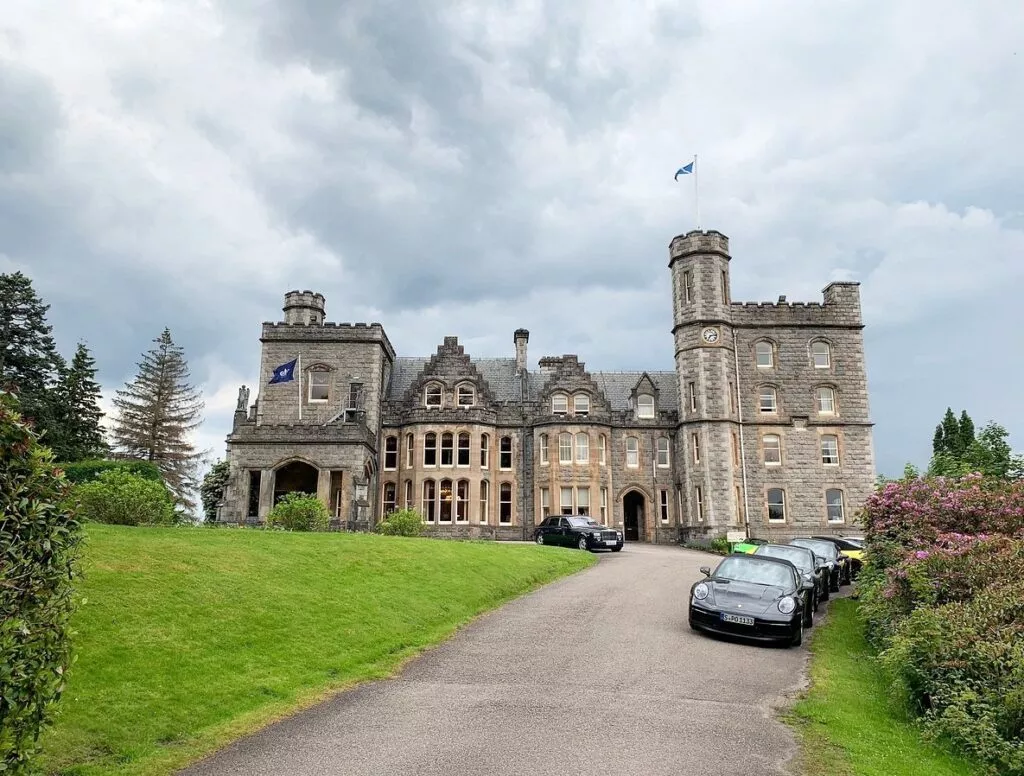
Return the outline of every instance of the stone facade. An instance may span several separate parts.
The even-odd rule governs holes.
[[[334,527],[367,529],[394,508],[412,507],[422,514],[432,535],[526,540],[546,514],[584,513],[626,532],[627,539],[652,542],[707,541],[733,530],[774,540],[812,533],[843,533],[856,529],[856,512],[874,486],[874,466],[858,283],[830,283],[821,303],[736,303],[730,297],[728,238],[714,230],[677,236],[670,244],[676,370],[672,372],[589,372],[576,355],[546,356],[529,370],[527,330],[513,332],[514,357],[474,359],[450,336],[430,358],[397,357],[380,324],[327,324],[323,296],[307,291],[286,294],[284,323],[263,324],[260,396],[250,408],[244,386],[228,443],[230,475],[220,520],[232,523],[264,521],[275,500],[290,489],[314,492],[331,508]],[[294,380],[270,381],[294,360]]]

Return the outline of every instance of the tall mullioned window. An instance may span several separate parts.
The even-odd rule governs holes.
[[[481,457],[481,466],[483,469],[487,469],[489,465],[489,434],[482,434],[480,447]]]
[[[785,522],[786,517],[785,510],[785,494],[783,489],[777,488],[771,488],[767,490],[766,498],[769,523],[781,522]]]
[[[309,373],[309,391],[308,400],[311,402],[327,402],[329,397],[329,391],[330,373],[323,371],[313,371]]]
[[[657,441],[657,466],[661,468],[666,468],[670,466],[670,440],[665,437],[659,437]]]
[[[576,443],[576,463],[585,464],[589,462],[589,436],[585,433],[581,432],[576,435],[575,441]]]
[[[844,522],[844,502],[842,489],[828,489],[826,492],[826,503],[827,521],[830,523],[840,523]]]
[[[480,524],[487,524],[489,515],[489,483],[486,479],[480,482],[479,511]]]
[[[639,468],[639,442],[637,438],[631,436],[626,438],[625,442],[626,452],[626,466],[629,468]]]
[[[573,449],[573,443],[572,436],[569,432],[564,432],[559,435],[559,463],[568,465],[572,463]]]
[[[509,435],[500,438],[499,461],[499,468],[506,470],[512,468],[512,439]]]
[[[499,490],[499,522],[504,524],[511,523],[512,519],[512,487],[511,483],[501,483]]]
[[[693,301],[693,282],[692,273],[686,270],[683,274],[683,298],[685,303],[689,303]]]
[[[444,432],[441,437],[441,453],[440,466],[453,466],[453,456],[454,450],[453,446],[454,438],[450,432]]]
[[[838,465],[840,461],[839,458],[839,450],[838,437],[835,435],[823,435],[821,438],[822,462],[825,465]]]
[[[833,388],[826,386],[822,386],[817,389],[817,409],[819,414],[825,414],[830,415],[835,414],[836,410],[835,393]]]
[[[389,482],[384,484],[383,495],[383,514],[385,517],[395,511],[397,507],[397,487],[395,483]]]
[[[828,343],[823,341],[814,341],[811,346],[812,363],[815,368],[821,368],[826,369],[831,366],[831,349]]]
[[[424,442],[423,465],[426,467],[433,467],[437,465],[437,435],[433,432],[425,433]]]
[[[759,408],[761,413],[768,414],[776,413],[778,409],[776,389],[770,386],[761,386],[759,390]]]
[[[456,464],[460,467],[468,467],[470,464],[471,450],[471,438],[469,432],[460,432],[457,439],[457,459]]]
[[[398,437],[394,436],[389,436],[385,438],[384,465],[384,470],[393,470],[397,469],[398,461]]]
[[[770,368],[774,366],[774,351],[772,343],[763,340],[755,343],[755,354],[756,366],[760,368]]]

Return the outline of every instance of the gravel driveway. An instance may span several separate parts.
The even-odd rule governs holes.
[[[594,568],[550,585],[477,620],[446,643],[416,659],[397,678],[361,686],[240,741],[187,770],[185,774],[377,775],[528,774],[670,774],[674,776],[781,774],[796,744],[788,728],[772,719],[772,704],[800,686],[807,648],[784,649],[719,641],[690,631],[686,621],[687,594],[702,565],[715,565],[717,557],[677,548],[628,544],[622,553],[604,553]]]

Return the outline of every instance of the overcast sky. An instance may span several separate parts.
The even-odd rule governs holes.
[[[68,356],[80,338],[94,351],[108,395],[133,376],[139,356],[166,325],[185,350],[208,403],[200,443],[221,457],[239,384],[257,382],[260,322],[280,319],[284,291],[297,287],[325,293],[329,321],[381,321],[400,355],[430,355],[445,335],[457,335],[473,356],[512,356],[514,328],[531,330],[530,357],[575,352],[594,371],[673,368],[667,243],[694,226],[692,178],[673,182],[675,168],[699,154],[702,225],[730,236],[734,300],[815,300],[833,278],[861,281],[878,470],[896,475],[907,460],[926,465],[934,427],[947,405],[1006,425],[1016,450],[1024,449],[1024,302],[1024,6],[1006,0],[658,2],[649,1],[456,3],[445,0],[127,0],[53,5],[35,0],[5,0],[0,18],[0,272],[25,271],[47,303],[58,344]]]

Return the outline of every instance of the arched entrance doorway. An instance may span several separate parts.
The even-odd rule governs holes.
[[[631,490],[623,496],[624,538],[627,541],[642,541],[645,537],[645,497],[637,491]]]
[[[293,461],[276,470],[274,485],[274,503],[276,504],[287,494],[293,492],[301,492],[316,496],[317,492],[319,472],[314,466],[301,461]]]

